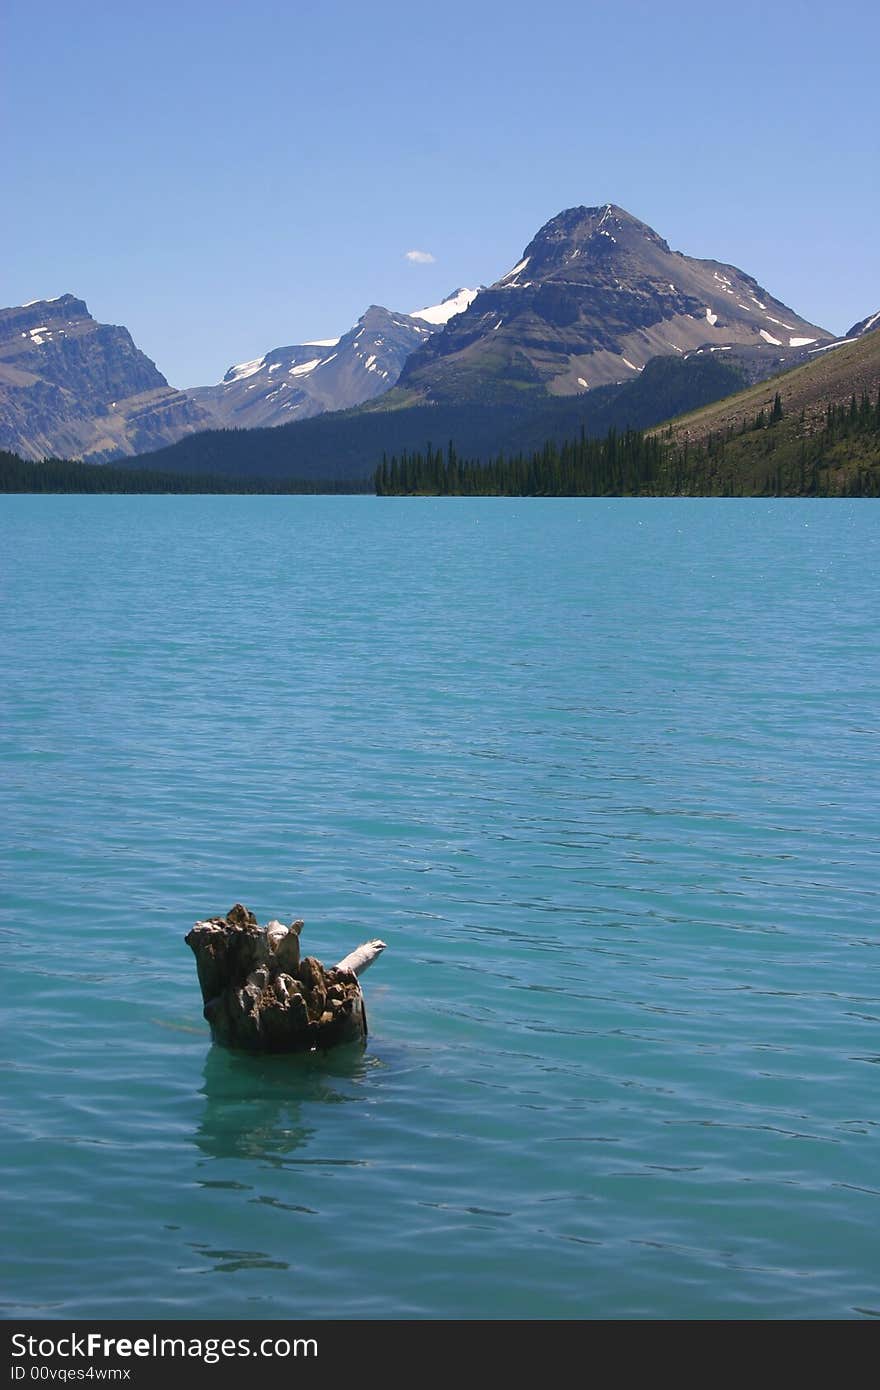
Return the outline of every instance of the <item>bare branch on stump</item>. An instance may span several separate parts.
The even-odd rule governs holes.
[[[357,977],[365,972],[387,946],[383,941],[377,939],[359,946],[335,966],[338,971],[352,971]]]

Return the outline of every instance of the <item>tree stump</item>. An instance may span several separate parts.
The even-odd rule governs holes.
[[[260,927],[254,914],[238,903],[224,916],[197,922],[184,939],[194,952],[204,1005],[204,1016],[210,1025],[214,1041],[227,1047],[262,1052],[289,1052],[312,1051],[367,1040],[367,1023],[363,995],[358,978],[386,947],[380,940],[365,943],[329,970],[316,957],[301,957],[299,936],[304,922],[295,920],[288,928],[277,920]]]

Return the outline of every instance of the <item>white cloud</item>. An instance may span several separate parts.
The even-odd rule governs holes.
[[[430,264],[435,262],[435,256],[429,252],[416,249],[406,251],[405,257],[408,261],[418,264]]]

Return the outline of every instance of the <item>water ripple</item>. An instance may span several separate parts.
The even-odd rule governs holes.
[[[7,498],[0,526],[6,697],[2,749],[4,1029],[1,1172],[6,1206],[2,1310],[7,1317],[875,1317],[880,1284],[875,1228],[879,984],[877,787],[879,777],[876,507],[872,503],[403,501],[362,498],[39,498]],[[371,935],[390,944],[367,984],[372,1032],[367,1053],[315,1059],[237,1057],[209,1047],[184,933],[194,919],[243,898],[264,918],[303,915],[310,948],[330,959]]]

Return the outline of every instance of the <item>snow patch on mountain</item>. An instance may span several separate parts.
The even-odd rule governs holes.
[[[503,283],[517,275],[529,264],[530,257],[526,256],[515,265],[505,276],[501,277],[499,283]]]
[[[869,332],[880,329],[880,310],[853,326],[846,335],[849,339],[860,337]]]
[[[295,365],[289,369],[289,374],[293,376],[304,376],[310,373],[322,363],[319,357],[298,365]]]
[[[480,290],[465,287],[457,290],[439,304],[411,311],[409,317],[419,319],[438,326],[443,326],[453,317],[467,309],[476,297]]]
[[[265,358],[261,357],[241,364],[234,365],[229,369],[224,377],[224,382],[241,381],[257,373],[264,365]]]

